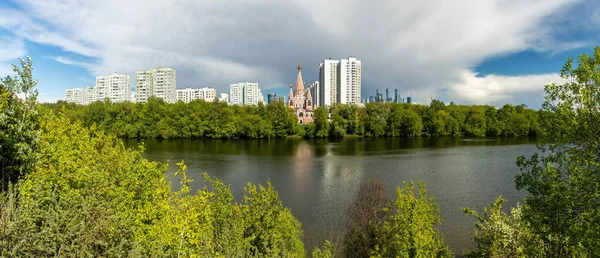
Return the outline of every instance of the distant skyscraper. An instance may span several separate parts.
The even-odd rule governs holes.
[[[193,88],[180,89],[176,90],[177,98],[178,101],[182,101],[188,103],[192,101],[197,99],[201,99],[207,101],[213,101],[216,97],[216,92],[215,88],[202,87],[204,88],[199,88],[191,89]]]
[[[269,104],[277,101],[281,101],[281,102],[285,103],[285,97],[283,96],[278,96],[275,94],[268,94],[268,102]]]
[[[412,97],[408,96],[410,97],[406,97],[406,102],[409,104],[413,103],[412,102]]]
[[[264,98],[261,91],[258,87],[258,83],[241,82],[236,84],[230,84],[230,104],[237,105],[255,105],[260,102],[264,102]]]
[[[386,88],[385,93],[385,101],[383,102],[389,102],[389,100],[391,97],[390,93],[389,92],[389,88]]]
[[[176,70],[172,68],[153,68],[146,70],[138,70],[136,73],[136,98],[138,102],[147,102],[149,97],[154,96],[163,100],[169,103],[173,103],[177,101],[176,82]]]
[[[399,97],[399,91],[400,90],[396,89],[394,91],[394,103],[398,103]]]

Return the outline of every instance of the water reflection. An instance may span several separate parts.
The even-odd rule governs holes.
[[[519,171],[515,164],[518,155],[529,155],[536,149],[531,138],[482,138],[464,139],[448,137],[444,138],[403,138],[381,139],[354,138],[329,140],[319,139],[308,140],[294,139],[240,140],[145,140],[146,150],[145,157],[152,160],[170,163],[166,175],[175,190],[179,189],[178,180],[172,176],[176,169],[174,162],[184,159],[190,171],[189,176],[194,179],[193,188],[198,189],[204,186],[198,172],[205,172],[218,177],[231,186],[237,199],[241,199],[243,188],[247,182],[264,184],[269,179],[279,192],[283,202],[303,224],[307,249],[312,250],[313,246],[324,239],[331,239],[343,233],[345,220],[345,210],[354,197],[361,183],[373,178],[378,179],[388,187],[390,197],[394,196],[396,188],[404,181],[425,181],[430,194],[439,202],[443,222],[441,228],[451,248],[458,254],[473,246],[469,237],[472,233],[474,220],[460,212],[461,207],[481,208],[501,194],[509,200],[511,206],[524,195],[514,189],[514,175]],[[126,146],[136,146],[139,141],[126,139]]]

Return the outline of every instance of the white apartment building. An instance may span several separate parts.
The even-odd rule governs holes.
[[[338,98],[339,102],[345,104],[349,103],[356,104],[361,103],[361,61],[353,57],[349,57],[348,59],[344,59],[340,60],[339,71],[339,83]]]
[[[110,74],[106,76],[100,76],[96,77],[96,84],[94,88],[95,93],[91,99],[99,100],[103,100],[108,97],[112,103],[130,101],[130,97],[129,99],[131,84],[130,76],[126,74],[116,74]]]
[[[220,93],[220,95],[218,99],[220,100],[218,101],[223,101],[227,103],[229,103],[229,94],[225,93]]]
[[[326,59],[321,62],[319,66],[319,73],[320,95],[319,93],[320,101],[319,99],[320,106],[329,106],[333,104],[338,102],[337,96],[338,82],[338,70],[340,62],[339,60]]]
[[[131,101],[130,93],[131,83],[129,75],[116,73],[114,74],[110,74],[106,76],[100,76],[96,77],[96,86],[91,86],[85,89],[82,88],[66,89],[66,101],[85,105],[97,101],[104,101],[107,97],[112,103]]]
[[[86,103],[84,104],[89,104],[99,99],[97,97],[96,94],[96,90],[95,86],[88,86],[90,87],[86,88]]]
[[[230,84],[230,104],[235,105],[256,105],[260,102],[264,102],[264,98],[261,91],[258,86],[258,83],[241,82],[236,84]]]
[[[153,68],[146,70],[138,70],[136,73],[136,98],[137,102],[147,102],[149,97],[154,96],[163,100],[169,103],[173,103],[177,101],[176,82],[176,70],[172,68]]]
[[[206,101],[213,101],[216,97],[216,90],[217,89],[213,88],[203,87],[205,88],[200,88],[194,89],[190,88],[180,89],[176,90],[177,97],[177,101],[182,101],[188,103],[194,100],[198,99],[202,99]]]
[[[72,89],[67,89],[65,95],[67,103],[68,102],[74,103],[76,104],[83,105],[87,104],[87,100],[86,91],[88,91],[84,88],[74,88]]]
[[[321,106],[320,99],[320,82],[318,81],[316,81],[310,85],[310,89],[314,108]]]
[[[318,104],[321,106],[331,105],[335,103],[341,103],[346,104],[350,103],[357,104],[361,102],[361,61],[353,57],[350,57],[346,59],[337,60],[327,59],[322,61],[319,66],[319,100]]]

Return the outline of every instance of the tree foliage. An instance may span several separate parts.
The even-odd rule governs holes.
[[[507,105],[498,110],[491,106],[444,105],[441,101],[433,100],[431,106],[393,103],[370,103],[363,107],[351,104],[337,104],[327,107],[319,107],[315,109],[314,124],[298,125],[293,111],[281,102],[275,102],[267,105],[247,106],[228,105],[220,101],[208,102],[198,100],[187,103],[181,102],[170,104],[156,98],[150,98],[147,103],[112,103],[105,101],[98,101],[86,106],[80,106],[60,101],[53,104],[44,104],[45,109],[63,113],[74,121],[79,119],[87,126],[95,124],[101,129],[120,137],[131,138],[248,138],[278,138],[296,135],[309,138],[343,137],[349,135],[373,137],[466,136],[535,136],[539,130],[538,115],[536,111]]]
[[[543,249],[537,248],[542,245],[537,235],[532,232],[532,229],[528,222],[522,218],[522,208],[518,203],[516,208],[511,208],[510,214],[507,214],[502,211],[502,204],[507,201],[500,196],[492,204],[488,204],[484,209],[483,215],[479,215],[476,211],[468,208],[463,209],[464,212],[475,217],[477,221],[473,237],[478,249],[465,255],[467,257],[531,257],[546,257],[543,252]]]
[[[452,257],[452,253],[444,243],[443,237],[436,227],[441,223],[439,208],[433,197],[428,196],[423,182],[418,183],[419,187],[416,197],[414,183],[404,183],[404,187],[397,187],[395,201],[389,202],[387,198],[385,187],[377,181],[371,181],[362,185],[356,198],[347,211],[349,221],[347,233],[344,240],[344,257]]]
[[[445,245],[442,234],[434,227],[441,223],[439,207],[432,197],[427,196],[427,191],[423,182],[419,182],[416,197],[414,183],[404,183],[404,187],[399,187],[396,191],[396,200],[386,209],[388,216],[378,234],[379,243],[372,252],[371,255],[375,257],[451,257],[453,256],[448,247]]]
[[[161,257],[186,256],[235,257],[304,257],[301,226],[288,209],[283,207],[276,192],[270,184],[265,187],[248,184],[241,203],[234,202],[232,192],[219,181],[205,176],[212,185],[212,190],[204,189],[191,195],[186,164],[179,162],[182,189],[174,193],[163,176],[166,167],[142,158],[140,149],[125,149],[121,140],[94,127],[87,129],[78,122],[72,124],[67,118],[50,115],[42,118],[40,149],[40,160],[27,178],[3,194],[0,206],[0,256],[138,256]]]
[[[13,71],[17,74],[12,77],[10,76],[0,79],[0,171],[1,175],[0,180],[0,190],[6,190],[9,183],[16,183],[18,179],[26,175],[31,172],[37,160],[37,155],[39,132],[38,133],[39,121],[36,109],[37,90],[34,89],[38,81],[33,79],[32,74],[33,67],[31,59],[20,59],[20,67],[13,64]],[[22,99],[17,95],[21,95]]]
[[[561,72],[561,76],[566,82],[561,85],[553,83],[545,87],[546,99],[540,112],[541,133],[539,148],[542,154],[536,154],[529,158],[521,157],[517,160],[522,173],[516,177],[517,188],[528,190],[522,215],[532,226],[534,232],[540,236],[543,243],[541,247],[549,257],[596,257],[600,255],[600,192],[600,47],[596,47],[593,55],[579,55],[578,66],[574,69],[572,59],[568,59]]]

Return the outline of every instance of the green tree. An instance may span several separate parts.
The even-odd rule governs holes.
[[[318,107],[315,111],[314,113],[315,117],[314,121],[315,125],[315,137],[320,138],[324,138],[329,136],[330,126],[330,124],[328,119],[328,115],[326,107]]]
[[[372,252],[371,255],[375,257],[453,257],[449,249],[444,243],[442,234],[434,227],[441,223],[438,204],[434,201],[433,197],[428,197],[425,187],[423,182],[419,182],[418,194],[416,197],[414,183],[411,182],[400,187],[396,190],[397,198],[387,210],[389,216],[378,234],[378,239],[379,243]]]
[[[519,157],[518,162],[522,173],[516,177],[517,188],[527,190],[523,210],[523,216],[531,225],[535,233],[540,235],[543,245],[538,246],[550,257],[600,257],[600,185],[600,90],[600,47],[596,47],[593,55],[579,55],[578,66],[574,69],[572,59],[568,59],[561,72],[561,76],[566,82],[561,85],[553,83],[545,87],[546,99],[540,111],[540,124],[543,129],[540,138],[541,144],[537,146],[543,155],[536,154],[529,158]]]
[[[337,246],[329,241],[327,240],[326,240],[321,248],[316,247],[313,251],[311,256],[313,257],[311,258],[332,258],[336,257],[337,253]]]
[[[20,178],[26,175],[32,171],[38,159],[37,151],[39,147],[39,120],[36,108],[37,90],[34,89],[38,82],[32,76],[33,66],[31,59],[26,59],[20,59],[21,68],[13,64],[13,71],[17,74],[12,77],[10,76],[0,79],[0,170],[1,174],[0,183],[0,191],[8,189],[8,183],[15,183]],[[17,94],[23,95],[23,99],[17,98]]]
[[[369,136],[376,137],[384,136],[386,132],[387,128],[387,124],[388,118],[391,112],[390,111],[389,106],[383,103],[370,103],[366,105],[365,130],[365,135]]]
[[[479,215],[475,210],[464,208],[463,211],[467,214],[474,216],[477,220],[473,238],[477,246],[478,250],[473,252],[468,252],[465,256],[470,257],[546,257],[538,247],[542,245],[538,236],[533,233],[531,227],[528,222],[522,219],[522,208],[518,203],[516,208],[511,208],[510,216],[502,211],[502,204],[507,201],[500,196],[492,204],[488,204],[484,209],[483,215]]]

